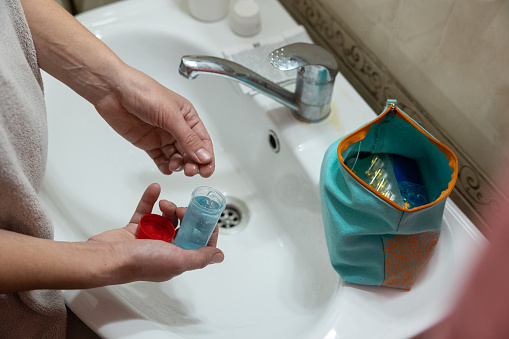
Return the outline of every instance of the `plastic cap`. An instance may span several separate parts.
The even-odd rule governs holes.
[[[149,239],[160,240],[168,242],[175,236],[175,227],[169,220],[162,216],[155,214],[145,214],[140,220],[137,230],[137,237],[140,239]]]

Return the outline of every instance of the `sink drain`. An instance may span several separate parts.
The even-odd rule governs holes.
[[[231,234],[236,233],[242,229],[246,226],[249,218],[249,212],[246,205],[240,200],[232,197],[226,196],[226,206],[219,219],[218,224],[219,228],[222,233],[227,233]]]
[[[226,228],[231,228],[236,226],[241,223],[242,218],[240,213],[235,207],[230,205],[230,206],[227,205],[220,218],[218,223],[219,227]]]

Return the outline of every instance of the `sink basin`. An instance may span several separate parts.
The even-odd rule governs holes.
[[[82,241],[91,236],[127,223],[144,189],[152,182],[158,182],[162,188],[161,197],[174,202],[179,206],[187,206],[193,188],[203,185],[213,186],[224,193],[231,208],[241,214],[240,226],[221,229],[218,246],[226,255],[223,263],[187,273],[163,283],[141,282],[80,291],[65,291],[64,296],[69,307],[97,333],[106,338],[343,338],[404,337],[429,326],[443,315],[454,298],[453,291],[468,272],[469,259],[479,251],[484,242],[483,237],[451,201],[447,202],[442,235],[434,256],[410,292],[344,284],[330,265],[321,218],[318,184],[321,161],[326,148],[334,141],[373,118],[375,114],[341,75],[337,77],[330,118],[318,124],[307,124],[297,121],[286,108],[260,95],[243,95],[236,84],[226,79],[204,75],[193,81],[185,79],[177,73],[182,54],[221,55],[222,48],[270,37],[296,25],[278,3],[272,0],[258,1],[262,7],[263,29],[259,36],[247,40],[231,34],[226,20],[214,23],[203,23],[193,20],[186,11],[184,1],[125,1],[80,15],[79,20],[109,46],[128,64],[148,74],[164,85],[186,97],[195,105],[213,140],[216,158],[216,171],[211,178],[187,178],[181,173],[165,176],[160,174],[149,157],[116,134],[86,101],[44,73],[50,142],[46,181],[41,195],[54,219],[56,240]]]

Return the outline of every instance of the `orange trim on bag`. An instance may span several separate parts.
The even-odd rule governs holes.
[[[342,153],[353,144],[362,140],[365,138],[371,126],[380,123],[391,110],[392,108],[388,106],[382,114],[371,122],[353,132],[342,140],[339,144],[337,150],[338,158],[340,162],[350,175],[366,188],[380,198],[395,208],[402,211],[417,211],[436,204],[446,198],[452,191],[457,180],[458,172],[458,161],[456,155],[445,145],[436,139],[412,120],[396,106],[395,109],[396,116],[411,124],[415,128],[428,137],[428,140],[438,148],[446,157],[449,161],[449,165],[453,172],[447,189],[442,192],[439,198],[432,202],[425,205],[419,206],[412,209],[408,209],[400,206],[398,204],[386,197],[366,183],[355,174],[345,165]]]

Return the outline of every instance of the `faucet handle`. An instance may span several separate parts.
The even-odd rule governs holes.
[[[338,72],[338,65],[333,55],[323,47],[314,44],[302,43],[294,43],[277,49],[270,53],[269,58],[272,65],[281,70],[286,71],[293,70],[302,67],[309,67],[320,66],[326,69],[333,80]]]
[[[300,43],[295,43],[280,48],[272,52],[269,57],[271,64],[277,68],[284,71],[298,69],[294,96],[299,110],[293,113],[298,119],[308,122],[316,122],[325,119],[331,112],[330,106],[335,78],[338,71],[338,65],[333,55],[324,48],[314,44]]]

